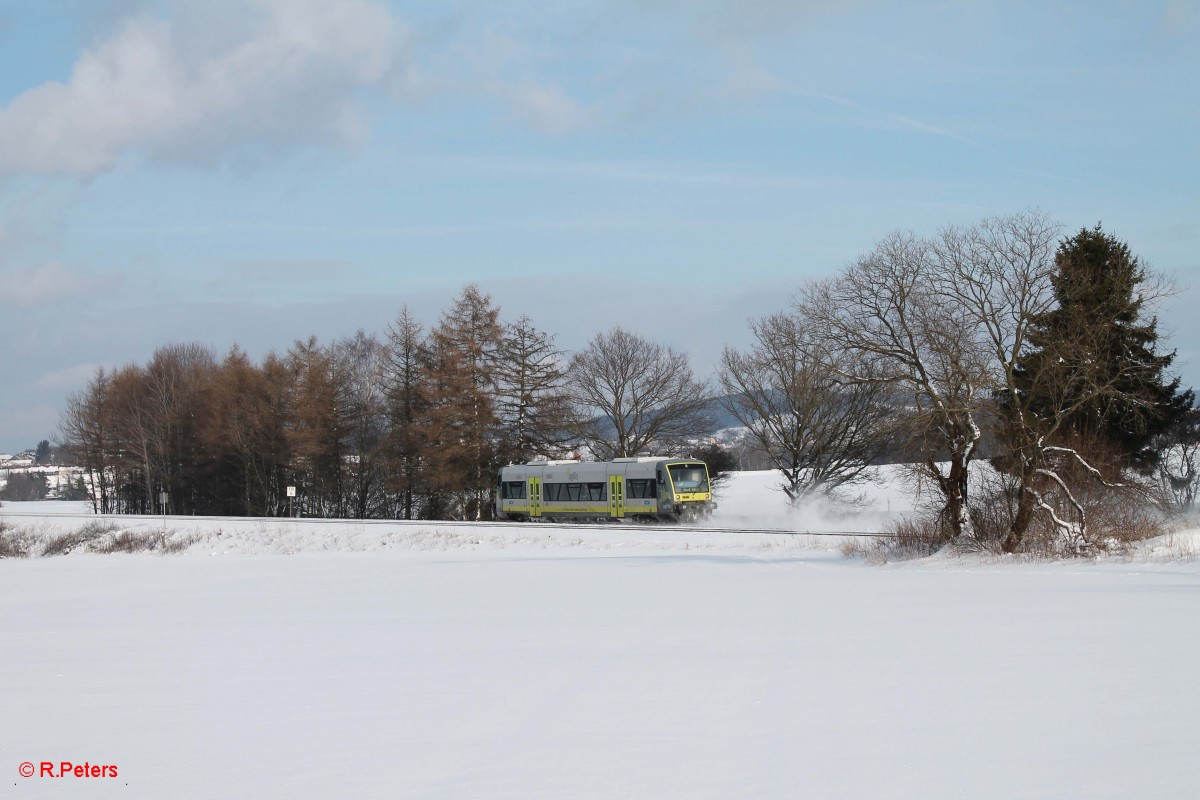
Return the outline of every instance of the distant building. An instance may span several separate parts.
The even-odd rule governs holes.
[[[37,465],[34,451],[30,450],[14,455],[0,454],[0,492],[6,487],[10,474],[27,474],[36,473],[45,476],[48,489],[46,499],[57,499],[69,492],[70,487],[77,485],[82,477],[87,484],[86,471],[81,467],[62,465]]]

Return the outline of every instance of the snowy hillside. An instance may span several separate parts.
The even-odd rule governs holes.
[[[0,749],[14,797],[493,798],[1180,798],[1200,784],[1200,762],[1194,756],[1200,698],[1194,675],[1200,660],[1200,564],[1195,561],[1038,564],[943,557],[877,568],[841,556],[830,539],[759,534],[692,533],[639,527],[463,526],[281,520],[168,520],[168,538],[189,542],[180,555],[89,555],[0,560]],[[727,489],[717,524],[864,529],[887,514],[888,496],[878,493],[862,512],[788,516],[762,476],[742,474]],[[84,525],[54,503],[0,508],[0,520],[43,539]],[[56,774],[65,762],[117,768],[117,778],[41,777],[43,765]],[[162,532],[161,517],[114,522]]]

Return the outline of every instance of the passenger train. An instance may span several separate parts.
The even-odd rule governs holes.
[[[506,466],[500,469],[496,511],[498,519],[619,519],[632,518],[648,521],[677,521],[711,514],[714,507],[707,465],[699,460],[640,456],[601,462],[583,462],[576,460],[540,460]]]

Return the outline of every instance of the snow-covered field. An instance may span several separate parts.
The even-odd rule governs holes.
[[[1200,687],[1200,565],[1194,560],[1037,563],[940,557],[878,568],[842,558],[828,538],[672,532],[631,526],[581,529],[168,519],[169,538],[192,543],[179,555],[94,555],[0,560],[0,746],[1,794],[14,797],[477,798],[1186,798],[1200,786]],[[903,494],[875,492],[866,509],[787,518],[759,475],[739,475],[727,491],[714,525],[869,530],[903,507]],[[0,518],[41,538],[83,523],[27,504],[8,504]],[[43,762],[117,766],[118,778],[35,777]],[[163,519],[138,519],[146,531],[163,530]],[[35,778],[20,777],[23,761],[34,765]]]

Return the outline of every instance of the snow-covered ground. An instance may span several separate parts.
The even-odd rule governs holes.
[[[631,526],[569,528],[166,519],[169,538],[192,541],[180,555],[92,555],[0,560],[0,769],[9,771],[2,792],[12,797],[483,798],[1185,798],[1199,787],[1200,564],[1194,560],[1036,563],[942,557],[876,568],[841,556],[830,539],[759,534],[682,533]],[[786,516],[760,476],[738,475],[713,524],[865,531],[885,513],[875,494],[865,510]],[[44,538],[86,522],[15,502],[0,509],[0,519]],[[44,762],[118,766],[116,778],[21,778],[21,764]],[[138,519],[145,531],[163,530],[163,519]]]

